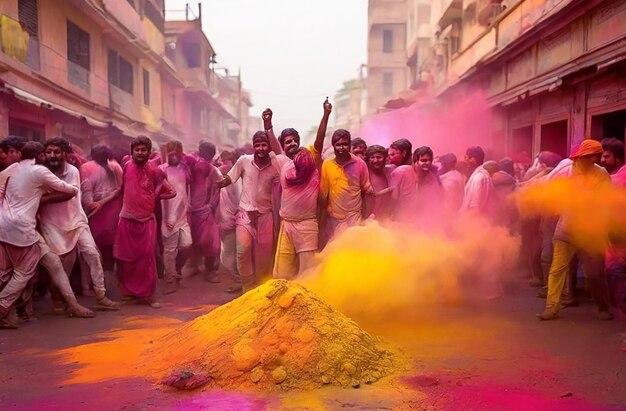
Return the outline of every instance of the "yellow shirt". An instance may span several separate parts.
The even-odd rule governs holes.
[[[345,165],[340,165],[333,159],[324,161],[322,165],[320,189],[320,195],[328,201],[327,211],[332,218],[342,221],[347,219],[355,214],[360,214],[362,207],[362,194],[372,191],[368,170],[364,161],[357,157],[351,154],[351,158]]]

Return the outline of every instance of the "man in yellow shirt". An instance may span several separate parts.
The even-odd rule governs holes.
[[[363,203],[363,194],[373,194],[373,190],[370,182],[368,168],[364,161],[350,152],[351,138],[350,132],[342,128],[333,132],[332,143],[336,158],[325,160],[322,166],[320,189],[320,201],[327,211],[326,232],[328,241],[335,235],[349,227],[359,224],[361,220]]]
[[[558,318],[561,305],[561,296],[568,273],[570,262],[575,254],[578,253],[582,263],[587,285],[599,309],[598,318],[602,320],[609,320],[613,318],[609,310],[609,292],[604,267],[604,259],[605,247],[600,246],[599,249],[587,249],[579,244],[582,233],[577,233],[573,226],[573,221],[582,217],[566,211],[560,217],[553,238],[553,258],[548,277],[548,291],[545,311],[537,316],[541,320],[553,320]],[[611,178],[605,169],[597,165],[603,152],[601,143],[595,140],[584,140],[577,149],[570,157],[574,162],[561,172],[570,178],[575,180],[577,189],[581,191],[595,191],[611,185]],[[605,244],[608,245],[608,232]]]

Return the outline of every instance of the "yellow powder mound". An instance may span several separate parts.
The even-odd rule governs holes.
[[[335,310],[301,285],[284,280],[272,280],[229,303],[184,325],[175,331],[155,341],[153,348],[143,353],[146,370],[161,380],[167,376],[187,372],[211,376],[208,386],[229,389],[270,389],[274,387],[285,389],[312,389],[326,384],[347,387],[373,382],[400,369],[400,363],[391,351],[382,347],[382,341],[369,335],[350,319]]]

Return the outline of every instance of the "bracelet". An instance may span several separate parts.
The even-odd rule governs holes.
[[[273,129],[273,126],[267,129],[264,130],[267,132]]]

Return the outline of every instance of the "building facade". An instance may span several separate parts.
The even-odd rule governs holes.
[[[407,38],[406,29],[408,4],[406,0],[369,0],[368,7],[368,37],[367,44],[368,54],[366,87],[367,93],[366,114],[368,115],[378,112],[379,108],[401,91],[407,88],[409,84],[406,57],[406,42]]]
[[[499,146],[502,154],[514,156],[523,153],[533,155],[546,149],[566,156],[573,146],[586,138],[614,137],[624,141],[626,126],[626,0],[516,0],[446,0],[433,3],[433,21],[437,24],[430,57],[426,64],[432,78],[432,86],[439,99],[453,101],[477,92],[483,93],[494,115],[491,138],[495,146]]]
[[[210,138],[220,145],[223,134],[219,122],[222,118],[232,116],[238,123],[239,113],[232,113],[206,94],[202,88],[217,90],[209,61],[214,52],[199,26],[199,20],[180,22],[190,29],[182,35],[181,48],[187,47],[186,38],[192,38],[205,47],[206,57],[196,56],[201,69],[182,64],[183,52],[172,46],[172,23],[164,20],[164,0],[3,0],[0,7],[0,136],[14,134],[40,141],[62,135],[70,139],[77,151],[88,154],[92,146],[99,143],[106,143],[122,151],[128,151],[130,138],[145,134],[159,144],[175,137],[187,144],[195,144],[200,137]],[[193,53],[192,45],[186,51]]]

